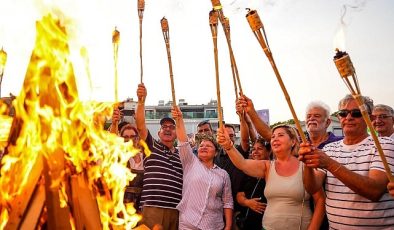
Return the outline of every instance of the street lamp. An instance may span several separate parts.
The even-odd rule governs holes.
[[[4,51],[3,46],[0,51],[0,99],[1,97],[1,86],[3,78],[4,71],[7,60],[7,53]]]

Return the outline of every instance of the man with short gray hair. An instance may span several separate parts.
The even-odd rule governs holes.
[[[326,144],[337,141],[342,139],[342,137],[335,136],[332,132],[327,132],[327,129],[331,123],[330,110],[329,106],[324,103],[320,101],[314,101],[309,103],[306,109],[306,114],[305,123],[308,134],[309,139],[311,143],[318,148],[322,149]]]
[[[375,146],[373,139],[367,132],[367,127],[357,102],[352,95],[348,95],[340,101],[338,115],[344,134],[344,140],[327,144],[321,151],[308,143],[302,143],[299,151],[300,157],[307,167],[304,168],[304,184],[306,189],[310,194],[317,190],[323,185],[325,186],[326,196],[326,211],[331,229],[391,229],[394,225],[394,203],[387,190],[388,181],[382,161]],[[390,157],[394,155],[394,141],[389,138],[379,138],[379,140],[391,171],[394,171],[394,158]],[[372,116],[373,102],[369,97],[362,97],[366,109],[369,115]],[[313,168],[319,168],[317,171]]]
[[[377,104],[379,105],[374,106],[372,113],[372,124],[375,130],[378,132],[379,136],[386,136],[391,138],[394,139],[394,126],[393,128],[394,120],[394,112],[393,108],[387,105],[381,104]]]

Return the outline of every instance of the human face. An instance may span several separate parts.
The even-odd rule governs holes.
[[[349,112],[346,117],[337,116],[341,124],[341,126],[343,130],[344,136],[350,137],[352,138],[362,136],[366,134],[367,126],[363,119],[363,117],[353,117]],[[354,100],[350,100],[345,104],[340,106],[339,110],[349,110],[347,111],[355,110],[359,109],[359,108],[356,101]]]
[[[265,146],[258,142],[256,142],[253,146],[251,150],[251,155],[253,160],[268,160],[269,158],[269,152]]]
[[[125,142],[127,142],[132,139],[134,145],[138,143],[139,139],[138,135],[135,133],[133,129],[127,129],[123,131],[122,136],[123,137]]]
[[[173,142],[176,138],[176,133],[175,126],[172,122],[168,121],[165,121],[161,127],[158,133],[158,135],[161,141],[164,142]]]
[[[324,109],[317,107],[315,107],[308,110],[306,116],[306,123],[307,127],[306,127],[308,132],[323,132],[325,133],[329,124],[329,121],[326,116]]]
[[[198,133],[200,134],[204,134],[202,133],[209,135],[213,135],[212,130],[209,124],[207,123],[205,124],[204,124],[198,127]]]
[[[374,109],[372,113],[372,124],[375,129],[379,134],[381,136],[390,136],[394,131],[393,125],[394,123],[394,119],[392,115],[390,115],[390,113],[385,110],[379,109]]]
[[[211,141],[207,140],[202,140],[199,146],[198,151],[198,158],[201,160],[205,162],[208,162],[213,161],[214,158],[216,153],[216,149],[214,145]]]
[[[235,136],[236,138],[234,130],[230,127],[226,127],[226,129],[232,142],[235,143]]]
[[[291,154],[292,147],[295,145],[296,141],[291,139],[289,134],[288,133],[287,128],[283,127],[277,127],[272,134],[271,139],[271,147],[273,152],[278,155],[279,154]]]

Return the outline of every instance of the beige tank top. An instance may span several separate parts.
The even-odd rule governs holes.
[[[276,172],[275,161],[272,161],[270,167],[269,174],[266,183],[264,194],[267,199],[267,205],[263,219],[263,225],[264,229],[271,230],[271,229],[280,230],[307,229],[312,216],[309,204],[310,195],[304,189],[302,178],[302,174],[303,164],[300,162],[298,170],[292,176],[281,176]],[[302,224],[300,229],[301,219],[302,215]]]

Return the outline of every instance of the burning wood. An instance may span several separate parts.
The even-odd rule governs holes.
[[[363,118],[367,125],[370,131],[370,133],[374,141],[375,145],[382,160],[387,176],[390,181],[394,181],[394,178],[389,167],[375,130],[371,122],[370,117],[368,113],[367,108],[362,98],[361,92],[358,80],[355,69],[349,55],[345,52],[338,49],[336,49],[336,53],[334,57],[334,62],[336,66],[341,77],[351,93],[353,97],[356,101],[359,107],[362,114]],[[351,77],[351,79],[348,78]]]
[[[131,205],[123,205],[124,188],[134,176],[126,166],[128,159],[139,151],[133,148],[131,143],[126,143],[120,138],[104,130],[101,116],[110,114],[112,103],[103,104],[95,103],[82,103],[79,99],[72,64],[69,57],[68,41],[65,29],[51,16],[46,16],[36,23],[37,32],[35,45],[26,74],[22,90],[15,103],[15,117],[12,124],[5,154],[1,162],[0,191],[0,229],[19,229],[25,226],[35,228],[42,224],[41,217],[46,214],[48,229],[56,229],[60,228],[95,229],[123,228],[130,229],[135,226],[140,218]],[[103,185],[104,196],[98,190],[98,182]]]

